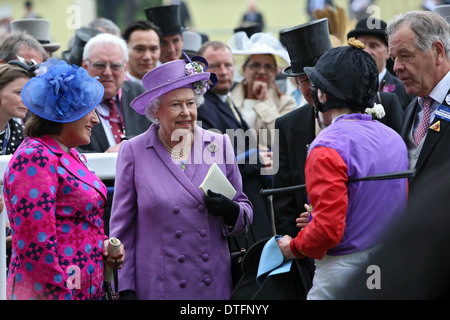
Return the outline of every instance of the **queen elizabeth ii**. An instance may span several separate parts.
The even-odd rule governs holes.
[[[231,143],[228,136],[204,130],[196,125],[197,108],[201,103],[203,95],[215,79],[215,75],[204,71],[199,59],[179,60],[166,63],[148,72],[142,80],[147,91],[135,99],[131,105],[138,113],[147,115],[153,124],[146,132],[123,143],[118,154],[115,187],[110,225],[111,235],[120,238],[126,249],[128,258],[119,275],[119,289],[121,298],[154,299],[229,299],[232,289],[231,264],[227,238],[242,232],[246,223],[251,223],[253,214],[252,206],[242,189],[242,182]],[[206,190],[206,195],[199,187],[214,161],[237,192],[232,199],[212,190]],[[207,61],[201,61],[207,69]]]

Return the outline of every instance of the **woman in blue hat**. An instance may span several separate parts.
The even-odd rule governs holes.
[[[123,246],[117,254],[108,256],[105,251],[109,243],[104,234],[103,221],[102,217],[106,199],[106,188],[102,182],[88,166],[85,157],[77,152],[75,147],[89,143],[92,127],[100,122],[94,109],[103,96],[103,86],[83,69],[52,58],[40,66],[39,75],[26,83],[22,91],[22,99],[32,113],[25,127],[25,139],[12,157],[5,172],[4,183],[5,202],[12,230],[12,255],[7,284],[7,298],[12,299],[47,299],[51,300],[100,299],[103,293],[103,268],[105,263],[115,266],[115,258],[120,268],[123,261],[124,253]]]

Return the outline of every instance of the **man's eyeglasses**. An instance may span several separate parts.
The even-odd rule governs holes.
[[[108,66],[112,70],[110,71],[116,72],[121,71],[125,66],[125,62],[121,63],[111,63],[99,62],[95,62],[91,63],[88,59],[89,64],[95,69],[102,72],[105,71]]]
[[[262,64],[258,62],[255,62],[251,64],[247,64],[251,71],[257,71],[261,69],[262,67],[267,72],[274,72],[277,70],[276,66],[274,66],[270,64],[266,64],[262,65]]]

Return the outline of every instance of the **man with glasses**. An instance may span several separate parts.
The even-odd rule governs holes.
[[[81,152],[106,153],[118,152],[121,141],[145,132],[151,124],[147,117],[139,114],[129,106],[132,100],[146,90],[141,84],[130,81],[124,81],[128,59],[128,50],[126,42],[117,36],[107,33],[101,33],[90,39],[84,47],[82,65],[92,77],[97,77],[104,88],[104,94],[102,102],[96,108],[101,123],[92,128],[90,144],[76,148]],[[109,220],[112,201],[112,193],[108,193],[108,204],[104,213],[105,234],[109,235]],[[114,180],[103,180],[107,187],[114,187]]]
[[[147,130],[151,122],[144,116],[137,114],[130,106],[130,102],[137,96],[144,92],[143,85],[129,81],[125,81],[126,69],[128,58],[128,49],[124,40],[116,36],[106,33],[102,33],[90,39],[86,44],[84,49],[82,67],[86,69],[91,76],[98,77],[104,88],[104,96],[102,101],[97,108],[101,124],[93,128],[90,144],[79,147],[80,151],[85,152],[118,152],[119,147],[122,140],[135,136]]]

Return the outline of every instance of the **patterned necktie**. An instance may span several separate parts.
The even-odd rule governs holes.
[[[426,134],[428,130],[429,124],[430,126],[431,111],[431,107],[433,100],[431,97],[427,97],[424,99],[423,108],[423,113],[422,118],[417,129],[416,130],[414,134],[414,141],[415,141],[417,145],[419,145],[421,141]]]
[[[108,118],[111,130],[115,140],[118,145],[122,140],[123,135],[124,136],[119,115],[117,110],[115,100],[113,99],[109,99],[111,100],[105,100],[104,103],[110,107],[110,113]]]

